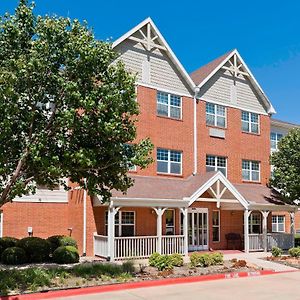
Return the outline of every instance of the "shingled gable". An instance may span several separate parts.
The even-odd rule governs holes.
[[[164,51],[176,68],[177,70],[184,80],[186,84],[191,90],[191,92],[194,92],[195,84],[168,44],[154,23],[150,17],[148,17],[143,21],[133,28],[126,33],[115,41],[112,46],[114,48],[118,47],[122,42],[128,39],[140,43],[149,51],[153,49],[158,49]],[[146,25],[146,35],[142,30]],[[137,37],[136,34],[140,34],[140,37]]]
[[[276,113],[276,112],[270,101],[259,84],[242,58],[237,50],[238,49],[234,49],[216,59],[193,72],[190,75],[196,85],[201,89],[216,73],[218,71],[222,68],[230,69],[226,67],[225,68],[225,64],[230,61],[232,57],[236,56],[236,60],[240,62],[239,66],[236,67],[236,70],[241,72],[243,74],[247,75],[253,87],[261,98],[263,102],[267,109],[267,113],[272,114]]]

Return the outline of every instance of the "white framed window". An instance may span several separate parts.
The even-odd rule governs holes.
[[[273,215],[272,218],[272,232],[285,232],[285,216],[283,215]]]
[[[257,212],[252,212],[249,217],[249,233],[252,234],[258,234],[262,233],[261,217],[261,213]]]
[[[242,111],[242,117],[241,115],[242,123],[242,131],[246,132],[255,133],[259,133],[259,116],[258,114],[244,111]]]
[[[271,146],[271,150],[275,151],[278,150],[278,144],[281,139],[283,136],[282,134],[274,132],[271,132],[270,135]]]
[[[166,224],[165,225],[166,231],[166,235],[175,235],[175,210],[173,209],[167,209],[165,212],[165,220]]]
[[[221,171],[224,175],[226,178],[227,174],[227,158],[225,157],[209,155],[207,155],[206,158],[206,170],[207,172],[214,171]]]
[[[226,126],[226,108],[223,106],[215,104],[209,103],[207,101],[206,106],[206,124],[208,125],[220,127],[225,128]]]
[[[160,116],[164,116],[175,119],[181,119],[182,117],[182,100],[180,96],[160,91],[157,91],[157,114]]]
[[[157,151],[157,172],[160,173],[172,174],[181,175],[182,173],[182,152],[173,150],[170,150],[158,148]]]
[[[260,182],[260,162],[256,161],[244,160],[242,160],[242,176],[243,180]]]
[[[135,212],[133,211],[118,211],[115,216],[115,236],[118,237],[125,236],[123,237],[130,236],[134,236],[135,234]],[[108,211],[106,211],[105,214],[105,222],[106,236],[108,233]]]
[[[213,242],[220,242],[220,211],[218,210],[213,210],[212,215],[212,234]]]

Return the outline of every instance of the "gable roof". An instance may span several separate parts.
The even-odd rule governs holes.
[[[193,92],[196,86],[194,82],[189,75],[172,50],[158,29],[150,17],[148,17],[136,26],[123,35],[119,38],[112,44],[112,48],[116,47],[135,33],[144,27],[145,25],[150,24],[151,28],[155,33],[158,37],[159,42],[166,48],[166,53],[173,63],[188,85],[191,89]]]
[[[249,79],[251,83],[261,97],[268,110],[267,112],[271,114],[277,113],[276,112],[270,101],[255,78],[237,50],[238,49],[234,49],[216,59],[195,71],[190,74],[196,85],[200,88],[218,71],[235,55],[237,56],[238,60],[242,63],[243,67],[249,75]]]

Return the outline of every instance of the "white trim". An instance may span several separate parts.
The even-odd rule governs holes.
[[[223,105],[218,104],[210,102],[206,102],[205,105],[205,116],[209,115],[214,117],[214,124],[207,124],[207,117],[206,120],[206,126],[212,126],[217,127],[222,129],[226,129],[227,127],[227,107]],[[214,106],[215,113],[213,113],[207,112],[206,107],[207,109],[207,104],[210,104]],[[217,118],[220,117],[225,119],[225,122],[224,127],[217,124]],[[219,107],[223,107],[225,111],[225,115],[224,116],[217,113],[217,109],[218,105]]]
[[[167,149],[165,148],[157,147],[156,152],[156,160],[157,164],[156,165],[158,169],[158,162],[167,162],[168,170],[167,172],[162,172],[157,170],[157,174],[166,174],[170,175],[181,176],[182,175],[183,163],[183,152],[180,150]],[[162,150],[168,151],[168,160],[158,160],[157,157],[157,153],[159,149]],[[171,161],[170,157],[171,155],[171,151],[180,153],[180,162],[172,161]],[[180,173],[172,173],[171,170],[171,163],[178,164],[180,164]]]
[[[4,237],[3,236],[3,215],[4,217],[3,211],[0,211],[0,238]]]
[[[13,202],[17,202],[36,203],[68,203],[68,191],[66,191],[62,188],[59,189],[61,190],[38,189],[37,190],[35,194],[25,195],[21,196],[23,197],[18,197],[13,200]]]
[[[168,89],[167,88],[158,86],[158,85],[138,81],[135,83],[139,86],[141,86],[153,89],[159,91],[176,95],[183,97],[186,97],[191,99],[192,101],[193,97],[191,94],[187,94],[172,90]]]
[[[252,80],[257,89],[260,93],[262,96],[263,101],[267,104],[268,109],[267,113],[270,114],[275,114],[276,112],[270,101],[255,78],[246,64],[238,52],[236,48],[234,50],[230,52],[218,66],[203,80],[198,85],[199,88],[203,87],[203,86],[218,70],[222,68],[227,61],[234,55],[236,55],[242,64],[246,71],[250,75],[249,77],[250,81]]]
[[[285,215],[273,215],[271,216],[272,220],[272,232],[280,232],[285,232],[286,228],[285,224],[286,222],[286,220]],[[278,224],[283,224],[283,230],[281,230],[279,231],[278,228]],[[283,223],[279,223],[278,221],[278,217],[283,217]],[[273,230],[273,223],[276,227],[276,230],[274,231]],[[273,217],[276,218],[276,222],[274,223],[273,221]]]
[[[242,159],[242,179],[243,181],[254,182],[260,182],[261,180],[261,162],[259,161],[248,159]],[[259,177],[258,180],[253,180],[252,177],[252,172],[257,172],[257,170],[253,170],[252,168],[252,164],[253,162],[256,163],[258,163],[258,173]],[[244,179],[243,176],[243,171],[245,170],[250,172],[250,179]],[[243,169],[243,162],[249,162],[249,169]]]
[[[183,107],[182,102],[182,98],[180,95],[163,91],[161,90],[157,90],[156,93],[156,115],[160,117],[163,117],[168,118],[174,120],[182,121],[182,113]],[[158,109],[157,108],[158,104],[167,106],[168,111],[168,115],[166,116],[158,113]],[[159,102],[158,101],[158,93],[167,94],[168,102],[167,104]],[[180,109],[180,117],[178,118],[171,116],[171,107],[175,108]],[[174,96],[180,98],[180,106],[171,105],[171,96]]]
[[[225,107],[229,107],[234,108],[241,110],[243,110],[249,112],[255,113],[260,115],[264,115],[268,116],[268,113],[258,111],[254,110],[248,110],[250,109],[245,110],[240,106],[232,104],[223,103],[223,102],[212,99],[211,99],[200,97],[199,99],[200,101],[209,102],[213,104],[221,105]]]
[[[256,113],[251,112],[247,110],[242,109],[241,112],[241,125],[244,123],[242,122],[247,122],[249,125],[249,131],[243,130],[243,126],[242,125],[241,128],[242,132],[245,133],[250,133],[254,134],[259,135],[261,134],[260,125],[260,115]],[[253,124],[257,124],[258,126],[258,132],[252,132],[252,128],[251,125]],[[251,119],[252,114],[256,114],[258,118],[258,122],[252,122]],[[249,121],[246,121],[242,119],[243,112],[246,113],[248,113]]]
[[[220,210],[214,210],[216,209],[212,210],[212,231],[214,227],[215,227],[219,228],[218,235],[218,241],[214,241],[213,238],[213,232],[212,235],[212,242],[215,243],[220,243],[221,241],[221,219]],[[218,214],[218,220],[219,224],[217,225],[213,225],[213,216],[214,212],[217,212]]]
[[[112,48],[116,47],[121,43],[147,24],[149,23],[166,49],[167,54],[175,65],[180,73],[183,77],[193,92],[196,85],[195,84],[178,59],[164,38],[150,17],[148,17],[143,21],[119,38],[112,44]]]

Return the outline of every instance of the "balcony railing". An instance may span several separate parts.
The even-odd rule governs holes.
[[[267,236],[267,250],[271,250],[273,246],[274,247],[278,247],[285,250],[290,248],[294,246],[294,238],[293,234],[283,233],[268,233]],[[263,251],[264,249],[264,238],[263,234],[249,234],[249,250],[252,251]]]

